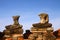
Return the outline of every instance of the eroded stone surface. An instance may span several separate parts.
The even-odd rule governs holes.
[[[44,13],[43,13],[39,15],[40,19],[41,19],[39,23],[35,23],[31,25],[34,27],[31,27],[31,31],[33,34],[29,36],[29,39],[33,40],[55,40],[55,36],[50,34],[53,32],[52,24],[50,23],[49,22],[49,18],[48,14]],[[33,38],[34,39],[32,39],[32,38]]]
[[[13,37],[14,35],[13,34],[19,35],[17,34],[21,35],[22,34],[23,36],[23,31],[22,27],[24,27],[20,24],[19,23],[18,21],[20,16],[13,16],[13,21],[15,22],[11,25],[9,25],[5,26],[6,29],[2,32],[6,35],[3,36],[7,38],[8,37]],[[17,36],[16,37],[17,39]]]
[[[49,22],[49,18],[48,14],[44,13],[40,13],[42,14],[39,14],[40,19],[40,23],[44,23],[42,24],[47,23]]]

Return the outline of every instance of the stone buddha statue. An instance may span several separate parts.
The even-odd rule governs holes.
[[[20,16],[13,16],[14,25],[18,25],[19,24],[18,20]]]
[[[52,25],[53,24],[49,23],[49,18],[48,14],[44,13],[40,13],[42,14],[39,14],[40,19],[40,23],[37,23],[33,24],[33,27],[41,27],[39,28],[51,27]]]
[[[13,21],[14,21],[13,25],[9,25],[5,26],[6,30],[4,30],[4,32],[6,35],[15,34],[22,34],[23,32],[22,26],[23,27],[21,24],[20,25],[18,21],[20,16],[13,16]]]

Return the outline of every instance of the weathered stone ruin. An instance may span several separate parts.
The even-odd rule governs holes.
[[[60,40],[60,29],[57,30],[53,32],[54,36],[55,34],[56,40]]]
[[[22,27],[24,26],[20,25],[18,21],[20,16],[13,16],[13,21],[14,21],[13,25],[9,25],[4,27],[7,28],[3,31],[4,35],[5,33],[4,38],[8,40],[8,38],[11,38],[13,40],[17,40],[18,38],[22,38],[23,36],[23,31]]]
[[[31,27],[31,32],[34,33],[29,36],[29,40],[55,40],[55,36],[53,34],[52,36],[53,28],[51,23],[49,23],[49,18],[48,14],[42,13],[43,14],[39,14],[40,19],[41,19],[39,23],[35,23],[31,25],[34,27]]]
[[[49,23],[49,15],[45,13],[41,13],[40,15],[39,13],[40,21],[41,22],[32,24],[32,26],[30,30],[26,30],[26,33],[23,34],[23,30],[22,27],[23,27],[20,23],[19,25],[19,21],[18,21],[20,16],[13,16],[13,21],[15,22],[11,25],[9,25],[5,26],[6,29],[0,34],[4,34],[2,36],[3,40],[56,40],[56,37],[54,36],[55,34],[53,32],[54,30],[51,23]],[[53,36],[53,34],[54,34],[54,35]],[[60,35],[60,34],[59,33],[59,35]],[[2,39],[1,38],[1,40],[2,40]]]

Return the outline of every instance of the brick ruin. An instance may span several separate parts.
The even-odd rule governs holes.
[[[57,30],[53,32],[54,36],[55,34],[56,40],[60,40],[60,29]]]
[[[45,13],[41,13],[41,14],[39,14],[39,17],[40,17],[40,22],[39,23],[34,23],[34,24],[32,24],[32,26],[30,30],[26,30],[26,33],[23,34],[23,30],[22,27],[23,27],[23,25],[19,24],[19,22],[18,22],[20,16],[13,16],[13,21],[15,22],[12,25],[7,25],[7,26],[5,26],[6,29],[5,30],[3,30],[3,32],[0,32],[0,35],[1,37],[0,37],[0,40],[58,40],[58,38],[57,38],[55,33],[59,34],[57,36],[60,38],[60,30],[57,30],[57,31],[53,32],[54,30],[51,23],[49,23],[49,15]],[[58,33],[57,33],[58,32]],[[59,40],[60,40],[60,39]]]

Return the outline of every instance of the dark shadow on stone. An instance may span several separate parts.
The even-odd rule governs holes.
[[[23,38],[26,39],[28,39],[29,35],[33,33],[30,32],[30,30],[26,30],[26,33],[23,34]]]
[[[3,40],[4,33],[2,32],[0,32],[0,40]]]
[[[54,34],[57,39],[58,37],[58,31],[56,31],[52,33]]]

